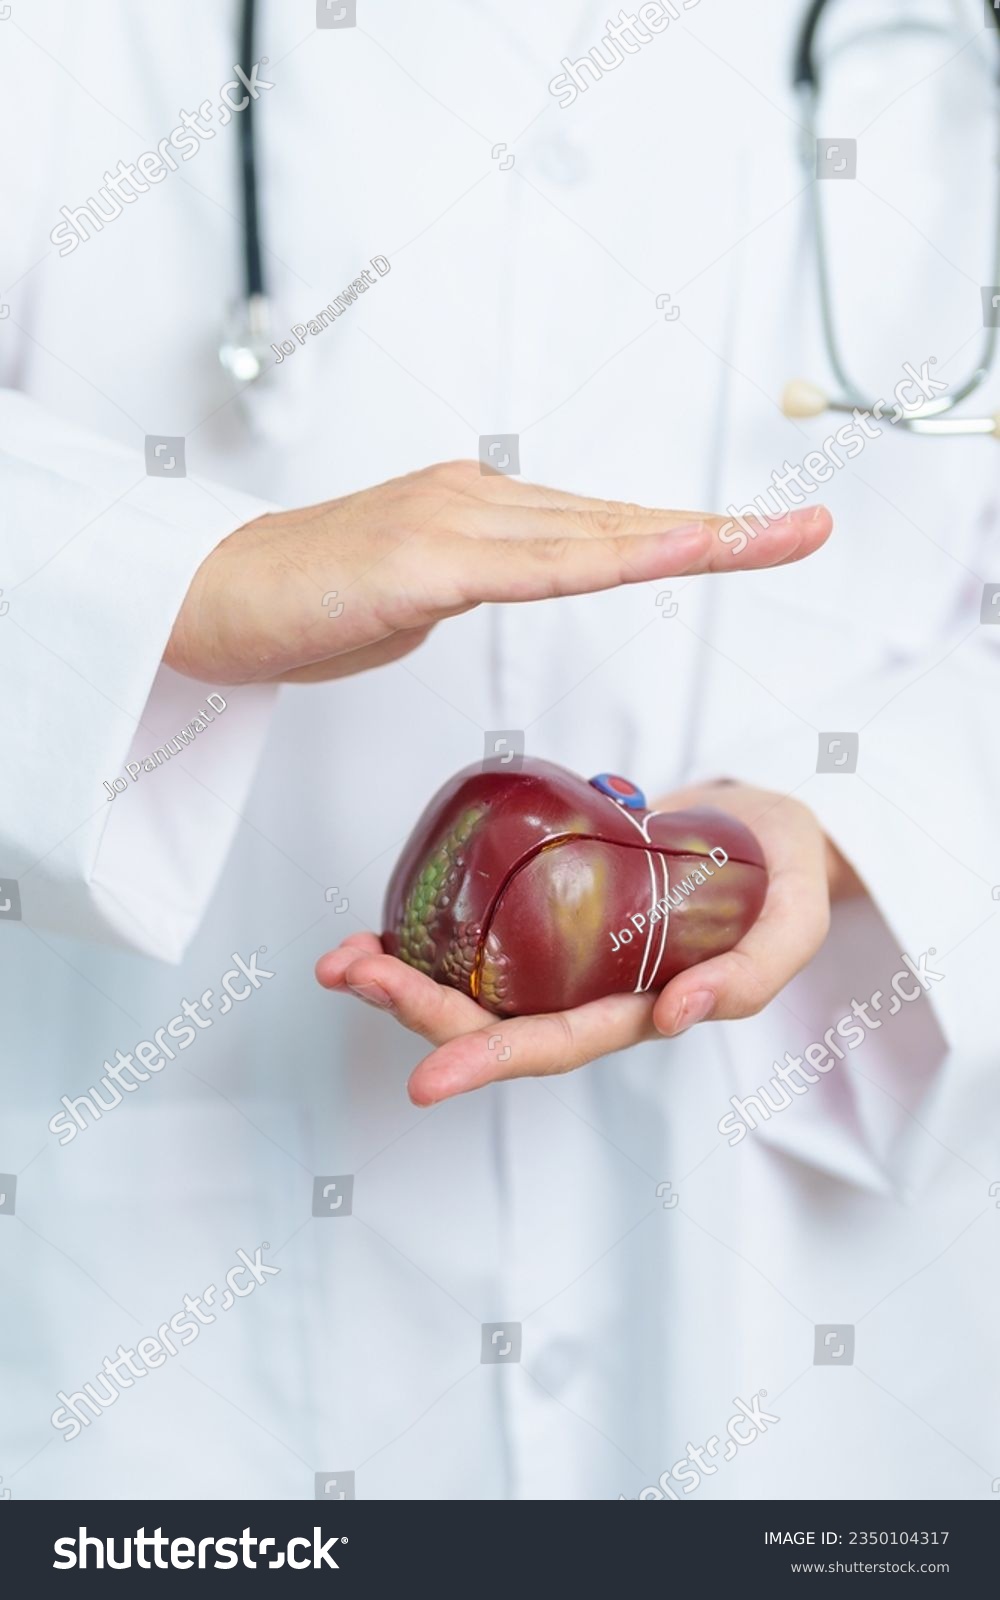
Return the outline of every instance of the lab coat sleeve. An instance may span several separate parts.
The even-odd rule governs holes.
[[[92,435],[13,392],[0,391],[0,517],[4,594],[0,599],[0,658],[4,691],[4,766],[9,780],[0,786],[0,904],[43,937],[46,930],[116,944],[166,960],[178,960],[206,909],[244,807],[277,690],[270,686],[224,688],[208,703],[216,687],[179,676],[162,665],[162,652],[197,567],[225,535],[272,508],[232,490],[194,477],[148,477],[142,455]],[[189,727],[195,730],[178,753],[152,754]],[[117,778],[126,791],[109,796]]]
[[[930,1091],[942,1119],[941,1097],[973,1092],[975,1077],[995,1073],[998,964],[1000,960],[1000,746],[991,734],[1000,700],[1000,627],[974,626],[979,597],[969,594],[970,606],[949,637],[937,640],[924,661],[888,664],[877,681],[859,681],[854,695],[842,689],[820,727],[860,729],[856,772],[817,773],[817,733],[803,723],[764,731],[731,749],[714,751],[699,777],[728,777],[791,795],[808,806],[867,887],[869,899],[835,905],[828,944],[763,1017],[731,1026],[730,1054],[740,1095],[756,1090],[787,1046],[801,1052],[806,1039],[821,1040],[826,1029],[881,990],[862,1048],[844,1050],[844,1068],[759,1129],[759,1137],[848,1180],[875,1183],[877,1174],[895,1179],[914,1141],[940,1157],[940,1147],[919,1131]],[[890,985],[896,972],[917,1003],[900,1006]],[[927,975],[922,994],[906,969],[906,956]]]

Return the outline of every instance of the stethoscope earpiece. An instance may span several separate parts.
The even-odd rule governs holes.
[[[781,408],[784,415],[789,418],[808,418],[820,415],[830,408],[830,397],[816,385],[804,379],[792,379],[786,385],[781,396]]]
[[[815,384],[801,378],[788,381],[782,393],[781,409],[784,416],[792,420],[813,418],[829,412],[860,413],[870,420],[874,415],[877,420],[900,427],[903,431],[932,436],[989,436],[1000,439],[1000,412],[981,418],[954,418],[947,415],[914,412],[909,414],[894,411],[886,412],[884,407],[871,411],[862,402],[837,401]]]

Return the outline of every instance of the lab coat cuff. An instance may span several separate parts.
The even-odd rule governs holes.
[[[196,931],[215,890],[245,809],[278,692],[274,685],[211,688],[161,666],[122,771],[114,777],[115,798],[107,797],[107,817],[89,884],[93,902],[112,938],[144,953],[177,963]]]
[[[802,737],[740,749],[716,768],[703,770],[703,780],[725,777],[793,797],[811,808],[823,829],[865,883],[867,896],[835,905],[830,933],[824,947],[784,992],[790,1050],[799,1055],[807,1041],[821,1042],[831,1027],[843,1062],[779,1116],[774,1116],[757,1130],[758,1137],[847,1181],[878,1189],[913,1180],[930,1143],[914,1135],[921,1109],[938,1080],[959,1025],[954,994],[950,998],[946,954],[950,929],[963,926],[964,910],[956,910],[946,892],[936,893],[916,857],[916,824],[905,825],[890,799],[849,772],[816,773],[816,735],[804,732]],[[757,1091],[766,1078],[759,1057],[745,1067],[732,1052],[740,1096]],[[863,1026],[852,1007],[881,992]],[[914,997],[901,1005],[897,992]],[[913,974],[927,974],[925,988]]]
[[[208,702],[216,686],[179,677],[162,666],[163,654],[194,573],[228,534],[274,509],[271,504],[195,476],[172,478],[151,474],[135,452],[91,434],[17,395],[0,393],[2,513],[25,536],[12,539],[5,578],[12,601],[0,632],[0,672],[6,685],[5,760],[21,785],[0,808],[0,878],[16,882],[20,918],[33,929],[119,944],[165,959],[178,959],[207,905],[239,819],[276,691],[268,687],[219,690],[222,711]]]

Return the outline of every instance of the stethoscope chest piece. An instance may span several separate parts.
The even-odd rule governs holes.
[[[274,359],[270,336],[271,325],[270,302],[264,294],[253,294],[241,300],[232,308],[226,321],[218,351],[219,361],[225,371],[239,384],[248,384],[257,380]]]

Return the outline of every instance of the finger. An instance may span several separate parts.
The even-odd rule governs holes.
[[[316,978],[323,987],[332,988],[340,987],[347,967],[362,953],[381,953],[382,946],[377,936],[368,932],[360,932],[347,935],[340,945],[321,956],[314,967]]]
[[[634,995],[617,995],[565,1012],[511,1019],[497,1019],[443,1045],[417,1065],[408,1084],[409,1097],[416,1105],[428,1106],[499,1080],[564,1073],[598,1058],[656,1036],[652,1024],[652,1000]]]
[[[353,959],[347,966],[340,987],[372,1005],[391,1012],[398,1022],[435,1044],[442,1044],[464,1033],[472,1032],[482,1027],[486,1014],[472,999],[447,985],[440,984],[399,960],[383,954],[365,954]]]
[[[610,513],[662,519],[663,511],[629,502],[592,497],[495,473],[477,474],[457,491],[478,504],[558,509],[588,513]],[[670,512],[679,522],[697,520],[699,513],[687,511]]]
[[[700,1021],[744,1018],[759,1013],[814,956],[828,933],[830,916],[822,835],[818,836],[792,860],[773,868],[764,908],[756,923],[733,950],[688,969],[669,982],[655,1002],[654,1021],[659,1032],[672,1037]]]
[[[475,538],[514,540],[576,538],[606,539],[647,537],[656,531],[676,532],[698,527],[706,531],[704,571],[729,571],[775,565],[789,559],[799,559],[820,547],[832,530],[832,516],[824,506],[806,506],[770,520],[747,536],[728,518],[704,512],[648,508],[616,502],[584,502],[582,506],[547,504],[498,503],[477,505],[462,521],[462,531]]]
[[[517,544],[505,539],[461,539],[455,561],[447,564],[458,603],[526,601],[599,591],[622,585],[688,574],[745,569],[773,565],[808,555],[822,543],[830,531],[829,514],[821,511],[818,520],[811,516],[808,522],[798,513],[778,521],[734,559],[716,537],[713,518],[667,532],[623,534],[582,539],[565,535],[521,539]],[[506,512],[505,516],[526,516],[555,520],[562,514]]]
[[[771,527],[800,519],[807,529],[821,530],[810,548],[815,549],[829,534],[833,522],[825,507],[807,506],[769,521],[756,512],[752,514],[761,527],[738,525],[730,518],[695,511],[650,507],[633,503],[581,495],[493,472],[482,473],[477,462],[456,462],[448,465],[450,491],[488,513],[495,510],[507,513],[500,519],[479,516],[478,509],[462,529],[474,537],[531,538],[541,531],[536,513],[549,510],[555,519],[550,537],[606,537],[648,533],[650,523],[665,531],[699,522],[709,524],[718,539],[723,560],[711,570],[730,570],[744,566],[778,564],[766,558],[740,560],[747,550],[768,541]],[[524,518],[510,517],[510,510],[527,513]]]
[[[548,501],[496,503],[480,502],[461,513],[461,531],[470,537],[479,539],[526,540],[541,538],[603,539],[613,537],[633,538],[705,524],[723,526],[723,520],[699,511],[656,511],[622,503],[598,502],[580,507],[554,499]]]
[[[429,469],[429,475],[436,488],[446,486],[449,492],[483,504],[561,508],[585,511],[610,511],[662,518],[662,511],[632,503],[572,493],[555,486],[540,484],[483,467],[478,461],[461,460],[441,464]],[[698,513],[681,511],[668,513],[681,521],[697,520]]]
[[[552,507],[493,507],[477,515],[476,523],[468,529],[471,536],[509,540],[574,538],[604,541],[645,539],[659,532],[694,537],[695,529],[701,533],[701,564],[690,570],[719,572],[767,567],[803,558],[823,545],[832,530],[832,516],[824,506],[807,506],[770,520],[747,539],[739,531],[735,542],[727,535],[734,525],[730,519],[710,513],[645,509],[598,502],[595,509],[577,510]]]

